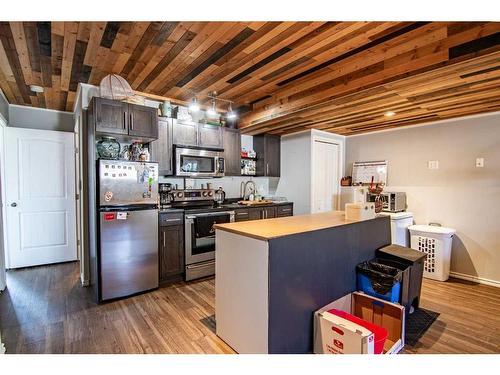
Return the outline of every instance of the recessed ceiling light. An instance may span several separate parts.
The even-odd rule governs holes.
[[[384,113],[384,116],[387,117],[391,117],[395,115],[396,113],[392,111],[388,111]]]
[[[36,93],[40,93],[44,92],[44,88],[40,86],[36,85],[30,85],[30,90]]]

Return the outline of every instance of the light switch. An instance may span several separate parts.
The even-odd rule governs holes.
[[[439,167],[439,165],[438,160],[434,160],[432,161],[428,161],[428,169],[438,169]]]
[[[476,158],[476,167],[480,168],[484,167],[484,158]]]

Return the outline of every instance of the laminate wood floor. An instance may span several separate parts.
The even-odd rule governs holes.
[[[215,283],[213,278],[189,283],[181,283],[127,299],[99,305],[93,303],[88,288],[80,287],[78,263],[65,263],[56,265],[9,271],[7,275],[7,290],[0,294],[0,331],[8,353],[233,353],[232,349],[215,335],[214,306]],[[406,347],[405,353],[500,353],[500,289],[452,279],[445,283],[424,280],[421,306],[441,314],[415,347]]]

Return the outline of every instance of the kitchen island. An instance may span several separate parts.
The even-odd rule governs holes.
[[[238,353],[311,353],[313,345],[313,312],[330,302],[356,290],[355,266],[359,263],[374,257],[376,249],[391,243],[389,217],[377,217],[371,220],[357,221],[346,220],[341,210],[324,213],[245,222],[221,224],[216,224],[216,333]]]

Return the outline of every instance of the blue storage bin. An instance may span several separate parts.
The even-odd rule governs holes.
[[[374,291],[372,284],[368,276],[358,273],[357,276],[357,289],[369,295],[395,303],[399,302],[401,290],[401,282],[396,282],[390,290],[385,294],[380,294]]]
[[[372,259],[374,260],[364,262],[357,265],[356,269],[357,275],[357,286],[358,290],[375,297],[391,302],[399,302],[400,300],[401,291],[402,271],[395,267],[377,261],[377,259]]]

